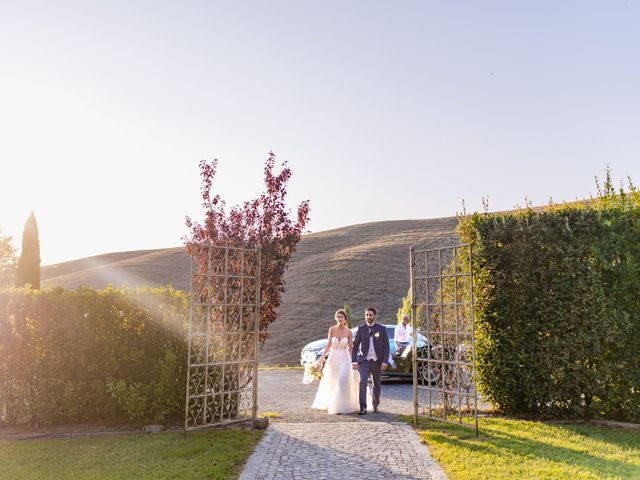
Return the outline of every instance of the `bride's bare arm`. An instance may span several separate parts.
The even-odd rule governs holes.
[[[352,330],[348,330],[348,336],[347,334],[348,340],[348,349],[349,357],[350,359],[352,355],[353,339],[353,335],[351,331]]]
[[[321,361],[324,361],[326,355],[329,351],[331,347],[331,342],[333,329],[334,327],[333,326],[329,328],[328,335],[328,339],[327,344],[320,358]]]

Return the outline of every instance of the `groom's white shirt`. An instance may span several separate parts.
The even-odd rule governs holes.
[[[377,356],[375,352],[374,342],[373,337],[371,334],[369,337],[369,348],[368,353],[366,357],[366,361],[367,360],[377,361]],[[369,328],[373,328],[375,326],[375,322],[370,326],[367,324],[368,329]]]

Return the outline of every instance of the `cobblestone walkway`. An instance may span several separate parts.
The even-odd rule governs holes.
[[[382,385],[381,413],[362,416],[355,415],[330,415],[310,408],[318,385],[301,385],[302,371],[262,371],[259,377],[259,411],[276,413],[265,435],[241,474],[240,480],[302,479],[317,479],[362,480],[373,479],[442,480],[446,478],[440,467],[430,456],[426,446],[420,443],[417,434],[409,425],[397,421],[397,415],[412,412],[411,384],[386,384]]]
[[[304,479],[403,479],[440,480],[446,478],[439,467],[429,455],[426,447],[419,442],[417,435],[409,425],[402,423],[371,422],[351,423],[332,423],[279,423],[272,426],[251,457],[239,480]]]

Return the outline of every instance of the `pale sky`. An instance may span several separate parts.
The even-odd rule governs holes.
[[[201,220],[198,160],[218,157],[220,166],[216,191],[232,205],[254,197],[262,191],[262,167],[269,149],[293,168],[289,199],[291,207],[308,197],[311,201],[311,232],[371,221],[449,216],[460,210],[463,198],[469,210],[481,210],[484,196],[493,210],[508,209],[529,199],[535,204],[581,198],[595,193],[594,179],[609,163],[618,179],[629,175],[640,184],[640,3],[636,0],[570,1],[360,1],[96,2],[0,1],[0,227],[19,250],[23,225],[32,209],[39,223],[42,265],[108,252],[181,246],[185,214]]]

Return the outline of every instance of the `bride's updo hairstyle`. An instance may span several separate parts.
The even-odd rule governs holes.
[[[345,324],[347,321],[347,317],[346,312],[342,309],[338,309],[335,313],[334,318],[339,325],[340,323],[338,320],[338,315],[341,314],[343,315],[345,319]]]

